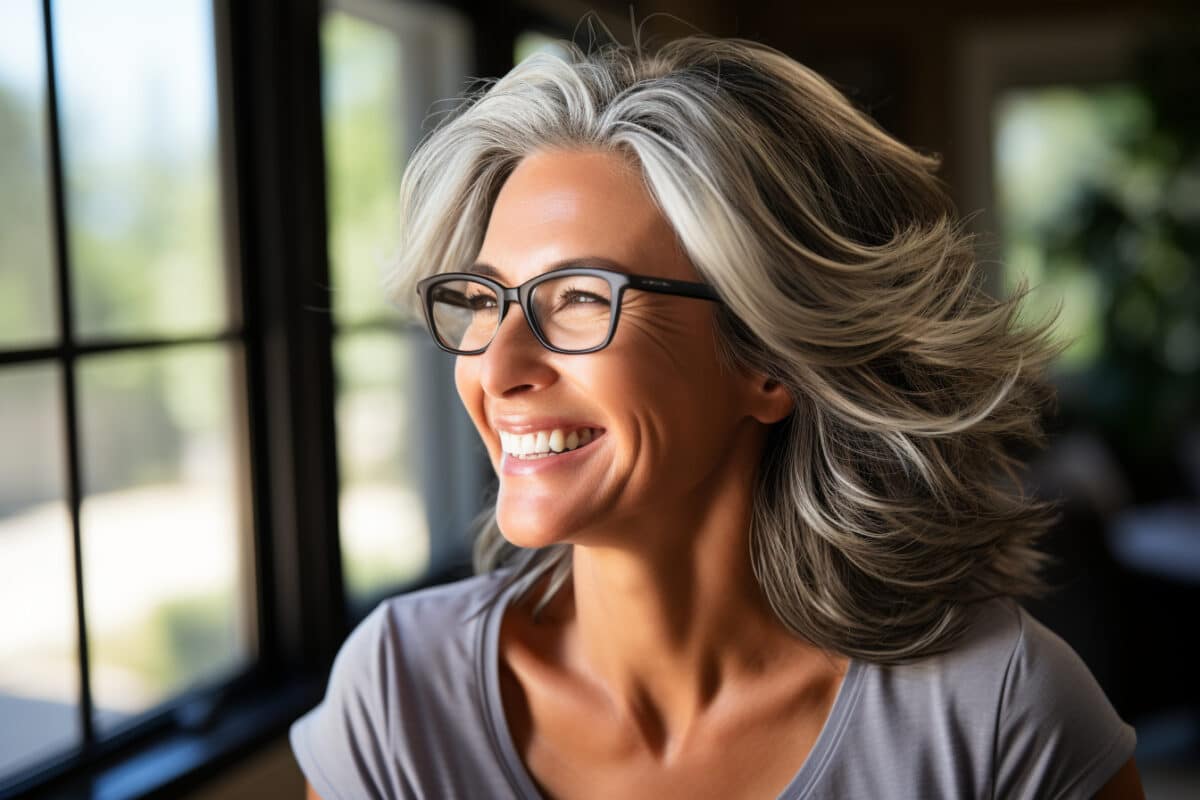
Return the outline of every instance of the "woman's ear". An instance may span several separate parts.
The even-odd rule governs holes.
[[[751,416],[760,422],[768,425],[779,421],[790,415],[794,408],[794,401],[790,392],[786,385],[776,380],[758,373],[754,375],[752,406]]]

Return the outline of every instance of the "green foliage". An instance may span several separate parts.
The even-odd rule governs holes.
[[[324,131],[326,155],[330,261],[333,280],[333,306],[341,323],[381,316],[387,312],[381,287],[382,271],[394,247],[399,183],[407,146],[404,110],[405,95],[399,45],[393,33],[342,12],[327,13],[322,25]]]
[[[1128,84],[1091,89],[1066,88],[1015,92],[1002,107],[998,173],[1008,177],[1000,197],[1005,226],[1009,283],[1024,274],[1040,287],[1032,312],[1039,313],[1061,298],[1064,303],[1060,329],[1074,341],[1061,368],[1075,375],[1077,390],[1063,393],[1066,411],[1100,430],[1135,462],[1159,458],[1200,409],[1200,184],[1200,126],[1194,113],[1181,113],[1180,108],[1196,109],[1195,77],[1200,72],[1195,41],[1159,40],[1146,49],[1139,78]]]
[[[239,633],[233,592],[223,588],[219,591],[175,597],[154,607],[150,614],[117,633],[98,638],[93,644],[93,658],[98,665],[134,673],[145,691],[159,696],[184,690],[192,683],[209,678],[233,667],[244,654],[245,645]]]
[[[0,82],[0,346],[15,344],[23,345],[52,338],[57,331],[58,321],[51,313],[54,288],[54,263],[53,242],[49,217],[48,173],[41,113],[35,103],[9,90]]]
[[[182,164],[169,155],[142,152],[134,162],[82,158],[68,163],[69,239],[77,329],[82,335],[133,336],[212,333],[226,324],[225,287],[221,261],[216,170],[209,153],[198,153]]]

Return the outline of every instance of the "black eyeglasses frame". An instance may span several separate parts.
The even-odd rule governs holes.
[[[427,328],[436,345],[441,349],[455,355],[478,355],[483,353],[494,339],[495,333],[484,347],[472,350],[459,350],[445,345],[437,334],[433,319],[433,286],[455,280],[473,280],[486,286],[494,292],[501,306],[496,328],[497,333],[513,303],[521,307],[527,323],[538,342],[550,352],[579,355],[596,352],[608,346],[614,337],[622,306],[625,290],[632,289],[653,293],[722,302],[716,290],[709,284],[633,274],[595,267],[565,267],[540,274],[515,287],[508,287],[491,278],[475,273],[458,272],[440,273],[423,279],[417,283],[416,289],[420,297]],[[530,309],[531,297],[537,286],[544,282],[574,275],[602,278],[608,282],[615,305],[611,311],[607,334],[600,344],[583,350],[571,350],[555,347],[547,339]]]

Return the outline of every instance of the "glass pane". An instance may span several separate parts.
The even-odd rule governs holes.
[[[514,63],[519,63],[536,53],[544,53],[566,59],[567,52],[563,45],[562,40],[538,31],[524,31],[517,36],[514,43]]]
[[[0,459],[0,722],[0,781],[24,767],[80,743],[79,698],[73,557],[69,514],[65,500],[61,405],[58,387],[59,371],[53,366],[37,365],[0,370],[0,441],[7,456]]]
[[[43,31],[40,0],[14,0],[5,3],[0,31],[0,215],[0,347],[29,346],[46,343],[54,338],[58,324],[54,292],[54,259],[48,164]]]
[[[1147,100],[1134,87],[1120,85],[1101,88],[1058,87],[1014,90],[1003,94],[995,106],[995,174],[998,210],[1002,221],[1005,279],[1010,289],[1024,276],[1035,289],[1027,313],[1039,319],[1063,303],[1056,335],[1071,342],[1060,367],[1076,372],[1093,366],[1111,342],[1106,341],[1107,309],[1116,299],[1120,270],[1114,262],[1115,249],[1090,240],[1087,227],[1109,211],[1102,204],[1110,199],[1135,220],[1143,216],[1139,208],[1165,183],[1160,169],[1148,160],[1133,157],[1124,143],[1144,132],[1153,121]],[[1132,312],[1152,324],[1153,312],[1136,306]],[[1116,230],[1116,218],[1112,216],[1109,234]]]
[[[552,345],[567,350],[584,350],[601,345],[608,334],[611,319],[611,286],[606,279],[583,275],[575,275],[545,281],[537,285],[532,294],[531,303],[538,326]]]
[[[81,519],[92,687],[99,725],[110,725],[147,709],[195,683],[219,678],[249,661],[252,645],[250,621],[254,612],[241,454],[234,426],[240,427],[241,403],[233,396],[240,357],[225,345],[201,345],[154,351],[123,353],[88,358],[80,363],[79,375],[84,494]]]
[[[381,287],[384,265],[395,243],[394,227],[398,211],[399,184],[407,146],[403,110],[407,101],[398,35],[387,29],[339,11],[325,14],[321,27],[322,69],[330,255],[333,286],[331,302],[339,323],[384,315],[388,310]]]
[[[453,349],[471,351],[481,349],[489,344],[499,326],[499,299],[494,290],[482,283],[472,280],[452,280],[443,282],[429,288],[427,293],[429,314],[435,335],[442,344]]]
[[[132,0],[96,3],[85,0],[61,0],[53,5],[70,249],[73,269],[72,291],[77,333],[84,337],[128,335],[168,335],[210,332],[226,326],[225,279],[221,263],[217,137],[211,0],[181,0],[169,3]]]
[[[337,416],[338,446],[341,486],[339,507],[343,571],[350,600],[361,602],[423,574],[430,563],[430,541],[425,509],[419,489],[413,482],[413,452],[406,392],[412,359],[410,338],[399,334],[371,332],[339,335],[335,348],[335,365],[338,377]]]

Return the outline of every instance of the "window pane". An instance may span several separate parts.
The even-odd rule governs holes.
[[[54,338],[57,328],[57,308],[53,301],[55,285],[52,228],[50,217],[44,60],[41,2],[37,0],[14,0],[5,3],[0,31],[0,227],[0,347],[43,345]]]
[[[334,352],[338,380],[337,413],[338,446],[341,486],[339,509],[343,568],[347,590],[352,600],[362,601],[408,580],[420,577],[429,566],[430,544],[425,510],[419,489],[413,483],[413,452],[407,391],[412,355],[409,337],[397,334],[372,332],[340,335]]]
[[[522,32],[516,37],[514,45],[514,63],[519,63],[536,53],[544,53],[566,59],[567,51],[563,46],[561,40],[541,32],[531,30]]]
[[[1100,196],[1112,197],[1136,219],[1148,188],[1153,195],[1165,181],[1154,165],[1131,157],[1126,142],[1153,122],[1147,101],[1134,87],[1120,85],[1101,88],[1056,87],[1012,90],[1001,96],[995,107],[995,173],[998,209],[1002,220],[1005,280],[1011,289],[1022,276],[1034,287],[1028,312],[1037,319],[1047,314],[1061,301],[1062,311],[1055,334],[1071,343],[1060,364],[1066,371],[1079,371],[1094,365],[1106,347],[1106,307],[1113,302],[1118,277],[1108,263],[1114,251],[1089,240],[1085,228],[1103,208],[1093,201]],[[1153,311],[1140,315],[1152,323]]]
[[[0,457],[0,718],[0,781],[21,768],[79,743],[77,636],[70,519],[64,497],[64,466],[57,368],[39,365],[0,370],[0,437],[6,457]]]
[[[53,5],[68,214],[74,318],[79,336],[160,335],[209,332],[226,325],[225,280],[221,264],[215,87],[210,0],[181,0],[169,3],[135,0],[96,3],[89,0],[61,0]]]
[[[404,139],[405,73],[400,64],[400,38],[392,31],[341,12],[329,12],[323,19],[321,29],[324,116],[330,256],[333,282],[332,305],[340,323],[382,315],[387,309],[381,288],[382,270],[393,245],[400,177],[408,144]]]
[[[250,622],[254,611],[249,575],[251,568],[243,492],[242,454],[234,428],[241,418],[233,392],[240,357],[223,345],[199,345],[152,352],[132,352],[90,358],[80,363],[80,404],[84,491],[81,521],[92,685],[99,725],[109,725],[141,711],[198,682],[220,678],[249,661],[252,645]]]

